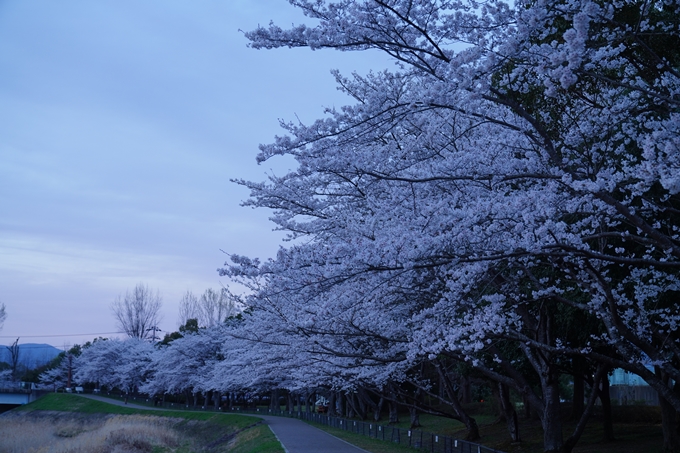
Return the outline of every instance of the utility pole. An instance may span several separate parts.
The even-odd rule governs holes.
[[[73,356],[72,354],[68,354],[68,369],[67,384],[67,388],[70,389],[72,388],[72,362]]]
[[[151,339],[154,344],[156,341],[157,335],[156,337],[156,332],[160,332],[162,331],[158,326],[154,326],[146,330],[148,331],[152,331],[152,335]],[[160,341],[160,336],[159,339]]]

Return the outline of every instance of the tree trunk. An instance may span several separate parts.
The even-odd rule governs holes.
[[[293,395],[291,392],[287,392],[286,397],[286,409],[284,409],[288,412],[290,412],[294,410],[294,402]]]
[[[327,414],[329,417],[334,416],[336,416],[336,392],[332,391],[331,391],[329,395],[328,408]]]
[[[502,422],[506,420],[506,416],[502,406],[501,395],[499,390],[500,386],[499,382],[498,385],[491,385],[492,396],[491,400],[492,406],[495,411],[495,415],[497,415],[497,419],[492,424],[497,424]]]
[[[584,410],[585,390],[585,382],[583,376],[584,376],[585,368],[584,358],[578,356],[573,358],[572,362],[573,364],[573,390],[571,420],[579,420]]]
[[[417,428],[422,426],[421,425],[419,419],[419,411],[414,407],[409,407],[410,424],[410,428],[413,429]]]
[[[365,400],[367,397],[365,398],[362,390],[358,390],[363,393],[360,394],[358,393],[357,392],[356,397],[357,406],[355,407],[355,411],[358,410],[358,414],[360,419],[362,420],[366,420],[367,416],[368,409]]]
[[[677,412],[669,402],[660,396],[659,401],[661,409],[663,438],[663,453],[675,453],[680,452],[680,443],[678,438],[676,416],[677,418]]]
[[[460,400],[462,404],[471,404],[472,402],[471,380],[469,376],[461,376],[460,381]]]
[[[271,395],[270,398],[271,398],[269,407],[271,411],[276,411],[276,412],[280,411],[279,396],[279,389],[275,389],[271,391]]]
[[[454,389],[450,379],[442,368],[441,364],[436,364],[436,367],[443,385],[449,398],[451,405],[456,413],[457,419],[465,424],[467,432],[466,440],[474,441],[480,438],[479,429],[475,419],[469,416],[462,406]]]
[[[541,419],[544,433],[544,452],[561,452],[563,445],[563,436],[561,420],[558,381],[557,376],[554,375],[549,377],[542,383],[543,401],[544,406]]]
[[[413,405],[409,407],[410,425],[411,429],[421,427],[419,416],[420,412],[418,411],[417,407],[422,401],[423,392],[421,388],[417,388],[417,389],[414,393],[413,401]]]
[[[389,418],[388,423],[391,424],[399,423],[399,419],[398,410],[399,409],[398,404],[397,392],[390,386],[388,387],[389,393],[388,395],[389,399],[388,407],[389,409]]]
[[[344,398],[345,400],[344,394],[340,392],[337,392],[336,396],[337,400],[336,407],[336,412],[338,416],[343,416],[344,412],[344,406],[345,408],[344,402]]]
[[[398,410],[398,404],[394,401],[390,400],[388,404],[389,410],[389,424],[394,424],[399,423]]]
[[[509,433],[512,441],[517,442],[521,441],[519,429],[518,417],[515,409],[510,399],[509,386],[498,382],[498,393],[503,416],[506,422]]]
[[[346,398],[347,414],[347,418],[352,418],[355,416],[356,412],[356,398],[354,393],[350,391],[349,395],[348,393]]]
[[[612,411],[608,377],[606,373],[602,379],[600,386],[598,386],[599,392],[599,397],[602,404],[604,437],[605,441],[611,441],[615,440],[613,425]]]
[[[377,422],[381,419],[381,414],[384,403],[384,398],[380,396],[379,402],[374,406],[373,415],[373,420]]]
[[[309,413],[313,412],[311,405],[312,407],[311,401],[313,398],[314,394],[312,393],[307,393],[305,399],[306,412]]]
[[[563,448],[563,453],[571,453],[574,447],[581,437],[585,429],[587,423],[592,413],[596,399],[599,398],[599,391],[602,379],[607,380],[607,376],[608,366],[603,364],[599,364],[591,385],[591,391],[588,400],[572,434],[568,437],[564,443]]]
[[[525,420],[530,420],[531,418],[531,409],[529,399],[524,395],[522,395],[523,403],[523,416]]]
[[[680,440],[678,435],[677,412],[671,403],[666,400],[660,393],[659,396],[659,400],[662,418],[663,448],[663,453],[676,453],[680,452]],[[662,371],[659,367],[655,367],[656,374],[660,376],[666,385],[670,386],[670,379],[668,375]]]
[[[439,376],[438,396],[439,396],[440,399],[444,399],[446,394],[446,391],[444,383],[441,376]]]

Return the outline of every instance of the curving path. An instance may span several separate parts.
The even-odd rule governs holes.
[[[328,453],[368,453],[367,451],[346,442],[298,419],[284,417],[266,416],[257,416],[265,419],[270,428],[282,444],[287,452],[292,453],[317,453],[321,452]]]
[[[367,451],[346,442],[300,420],[292,418],[261,415],[239,414],[237,415],[252,416],[264,419],[272,431],[282,444],[287,453],[368,453]],[[115,405],[131,407],[136,409],[151,410],[168,410],[161,408],[156,408],[138,405],[131,403],[127,405],[123,402],[96,395],[80,394],[79,396],[96,400]]]

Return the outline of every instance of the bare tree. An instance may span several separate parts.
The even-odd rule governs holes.
[[[198,299],[191,291],[187,291],[183,296],[180,301],[179,312],[179,326],[184,326],[189,319],[198,319],[200,311],[198,305]]]
[[[216,291],[212,289],[207,289],[198,299],[192,292],[187,291],[180,301],[179,316],[179,321],[180,325],[184,325],[190,319],[196,319],[200,327],[212,327],[217,324],[224,322],[229,316],[233,316],[239,313],[239,308],[234,301],[230,298],[227,290],[223,289]]]
[[[19,361],[20,349],[18,342],[20,338],[18,338],[9,346],[5,347],[9,350],[11,363],[10,362],[11,368],[11,377],[13,381],[17,381],[17,369]]]
[[[237,308],[229,297],[227,291],[223,289],[219,291],[215,291],[211,289],[207,289],[201,297],[199,304],[199,324],[203,327],[212,327],[217,324],[224,322],[227,317],[232,316],[238,313]]]
[[[4,322],[5,321],[7,316],[5,304],[4,303],[0,303],[0,330],[2,329]]]
[[[134,338],[154,340],[156,336],[157,326],[161,318],[160,311],[162,304],[162,299],[157,290],[154,294],[146,285],[139,282],[132,291],[127,291],[124,297],[119,296],[112,304],[112,311],[117,321],[119,329],[130,337]]]

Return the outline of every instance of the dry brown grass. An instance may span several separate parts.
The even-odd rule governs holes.
[[[134,415],[101,415],[84,417],[76,414],[44,413],[38,416],[27,416],[23,414],[15,416],[4,415],[0,423],[0,452],[7,453],[149,453],[157,446],[172,450],[180,444],[179,434],[173,428],[180,420],[161,417]]]

